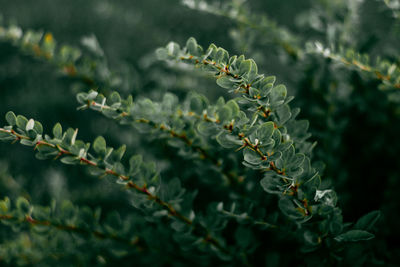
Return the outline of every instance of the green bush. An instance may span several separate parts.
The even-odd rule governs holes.
[[[399,18],[399,6],[397,1],[319,0],[287,4],[277,1],[214,1],[192,0],[162,2],[154,0],[135,3],[128,1],[87,1],[65,2],[44,0],[33,3],[18,1],[5,3],[0,28],[0,110],[5,116],[0,129],[0,263],[6,266],[90,265],[155,266],[326,266],[397,265],[400,246],[393,245],[400,236],[397,226],[399,205],[398,188],[400,115]]]

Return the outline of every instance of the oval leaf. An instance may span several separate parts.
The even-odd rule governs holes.
[[[375,237],[374,236],[374,235],[366,231],[360,230],[351,230],[341,234],[334,238],[336,241],[341,242],[353,242],[369,240]]]

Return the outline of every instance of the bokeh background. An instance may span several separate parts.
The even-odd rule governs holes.
[[[191,9],[177,0],[82,0],[64,1],[58,0],[14,1],[0,0],[0,12],[4,26],[14,22],[23,29],[41,30],[52,33],[58,42],[80,47],[82,36],[95,35],[104,51],[109,68],[121,78],[116,89],[124,96],[131,94],[135,97],[144,96],[159,100],[165,92],[173,92],[182,96],[193,90],[207,94],[210,99],[215,99],[222,94],[213,81],[192,72],[182,73],[156,60],[154,50],[172,41],[182,44],[193,35],[203,47],[213,43],[225,48],[232,54],[244,54],[255,59],[259,67],[259,72],[277,76],[277,81],[286,85],[291,95],[296,95],[293,105],[301,108],[300,117],[310,120],[311,140],[318,142],[312,159],[326,163],[322,177],[326,184],[334,187],[338,194],[345,221],[352,222],[369,211],[379,209],[383,215],[379,223],[374,249],[381,260],[394,263],[398,260],[400,231],[398,224],[400,217],[400,159],[400,112],[399,103],[389,99],[387,93],[378,89],[379,81],[315,54],[306,54],[299,57],[287,53],[274,39],[273,31],[258,29],[226,17]],[[181,160],[172,149],[161,148],[162,142],[151,140],[129,128],[120,126],[96,113],[88,111],[77,111],[76,93],[79,88],[76,80],[68,78],[55,71],[53,66],[24,53],[8,42],[0,42],[0,115],[10,110],[41,121],[45,129],[50,129],[58,121],[66,127],[79,128],[79,138],[89,141],[102,134],[115,146],[125,143],[131,153],[143,153],[147,159],[156,161],[161,172],[170,173]],[[380,57],[399,64],[400,22],[382,1],[368,0],[306,0],[300,1],[250,0],[234,2],[251,15],[264,15],[288,32],[290,42],[304,50],[305,43],[319,41],[325,44],[343,45],[368,54],[373,58]],[[12,198],[22,195],[39,204],[46,204],[52,199],[70,199],[75,203],[101,207],[105,210],[112,210],[117,204],[122,209],[127,204],[114,183],[91,178],[83,168],[66,166],[56,161],[38,161],[28,147],[0,143],[0,197],[8,196]],[[5,242],[1,235],[7,230],[0,226],[0,241]]]

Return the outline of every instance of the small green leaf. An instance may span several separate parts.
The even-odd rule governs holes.
[[[261,92],[257,89],[253,87],[250,87],[249,92],[249,96],[253,98],[257,98],[260,93]]]
[[[291,117],[290,107],[286,104],[278,107],[275,111],[275,115],[277,120],[276,123],[279,125],[284,125]]]
[[[230,100],[226,103],[226,106],[230,108],[231,110],[232,116],[235,117],[239,114],[240,110],[240,108],[236,101],[232,99]]]
[[[197,43],[195,39],[196,38],[191,37],[187,40],[186,45],[187,48],[189,53],[192,54],[193,54],[193,51],[194,53],[197,45]]]
[[[11,111],[10,111],[8,112],[7,112],[5,117],[7,122],[10,126],[12,126],[16,125],[16,122],[17,118],[15,114]]]
[[[200,133],[207,136],[212,135],[218,134],[219,130],[213,123],[203,121],[198,124],[197,128]]]
[[[167,60],[168,58],[168,50],[165,48],[158,48],[156,51],[156,55],[159,60]]]
[[[236,68],[237,56],[235,55],[233,56],[231,56],[229,60],[228,65],[231,67]]]
[[[72,135],[71,140],[71,145],[74,145],[75,143],[78,131],[78,129],[75,129]]]
[[[121,98],[118,92],[114,91],[114,93],[113,91],[109,98],[110,100],[110,104],[119,103],[121,102]]]
[[[253,165],[259,165],[262,161],[262,159],[260,155],[254,151],[250,149],[245,149],[243,152],[244,160],[249,163]]]
[[[179,45],[173,42],[170,42],[167,46],[167,51],[169,56],[174,56],[174,57],[178,56],[179,52],[180,54],[180,49]]]
[[[95,151],[97,153],[101,155],[105,155],[106,151],[106,143],[105,139],[101,136],[98,136],[95,140],[93,144],[93,148]]]
[[[239,57],[235,58],[232,59],[235,60],[231,63],[233,68],[237,70],[241,69],[240,68],[241,63],[245,60],[245,59],[244,55],[240,55]],[[237,74],[239,73],[234,73]]]
[[[88,170],[91,175],[95,176],[99,176],[104,174],[105,172],[105,170],[97,167],[91,166],[89,166]]]
[[[166,93],[165,95],[164,93],[163,99],[161,105],[162,103],[162,110],[165,111],[174,112],[176,108],[177,104],[178,106],[179,101],[176,95],[170,93]]]
[[[87,94],[87,100],[93,100],[98,96],[98,92],[93,90],[89,90],[91,91]]]
[[[251,70],[252,64],[251,60],[247,59],[248,60],[243,60],[240,65],[239,70],[239,75],[244,76],[242,75],[248,74]]]
[[[308,180],[302,184],[302,189],[305,194],[307,198],[311,199],[316,196],[316,193],[321,183],[321,177],[318,175],[316,174],[311,177],[312,178],[307,177]],[[307,159],[306,157],[304,161],[308,161],[308,157]]]
[[[120,162],[122,158],[125,153],[126,149],[126,145],[122,145],[121,147],[115,150],[114,149],[111,155],[111,161],[114,162]]]
[[[291,159],[289,163],[288,161],[286,165],[287,167],[288,168],[297,168],[301,166],[305,158],[305,155],[300,153],[296,153]]]
[[[205,57],[203,58],[205,59],[209,57],[212,59],[215,58],[216,53],[217,49],[216,45],[214,44],[210,44],[210,45],[207,50],[206,53]]]
[[[296,206],[291,198],[287,197],[281,197],[278,203],[278,205],[280,209],[284,214],[290,218],[295,220],[299,220],[304,219],[305,215],[301,212],[302,208]]]
[[[43,134],[43,128],[42,124],[38,121],[35,121],[34,128],[35,131],[39,134]]]
[[[19,129],[24,130],[26,129],[26,126],[28,122],[27,118],[21,115],[18,115],[16,119],[16,124]]]
[[[187,49],[190,54],[194,56],[200,56],[202,53],[202,48],[198,45],[196,39],[192,37],[191,37],[187,40],[186,47]]]
[[[101,111],[104,116],[108,118],[112,118],[114,119],[118,117],[119,117],[120,114],[116,111],[112,109],[104,109]]]
[[[16,205],[17,209],[24,214],[29,214],[31,212],[30,205],[29,201],[26,199],[22,197],[19,197],[17,200]]]
[[[236,137],[230,134],[225,133],[225,131],[223,131],[219,133],[216,138],[217,142],[223,147],[228,148],[232,148],[241,146],[244,143]]]
[[[203,96],[198,94],[191,94],[189,98],[189,105],[190,111],[200,114],[208,107],[208,103],[207,99]]]
[[[59,151],[58,150],[57,148],[48,146],[46,145],[38,145],[37,148],[38,151],[43,154],[53,154],[57,155]]]
[[[36,139],[37,133],[34,129],[29,129],[31,130],[27,130],[27,136],[31,139],[33,140]]]
[[[374,235],[366,231],[362,230],[351,230],[349,231],[348,231],[335,237],[334,239],[339,242],[353,242],[369,240],[374,238]]]
[[[257,78],[258,73],[258,69],[257,65],[253,59],[249,59],[251,64],[250,65],[250,69],[247,75],[247,77],[250,82],[250,83]]]
[[[81,40],[81,44],[85,47],[91,52],[95,55],[99,57],[103,57],[104,56],[104,52],[99,43],[95,35],[94,34],[90,34],[92,35],[82,37]]]
[[[76,157],[70,156],[66,156],[62,158],[61,159],[60,161],[65,164],[72,165],[74,165],[78,163],[79,161],[80,160]]]
[[[370,212],[359,219],[356,223],[354,227],[355,229],[364,230],[371,230],[376,222],[379,220],[381,213],[379,210],[374,211]]]
[[[281,84],[281,85],[276,86],[273,88],[272,89],[270,93],[270,99],[271,105],[276,106],[283,104],[287,94],[287,90],[285,86]]]
[[[3,141],[10,141],[15,140],[15,138],[11,133],[5,132],[0,132],[0,140]]]
[[[140,166],[142,165],[143,159],[141,155],[135,155],[131,157],[129,161],[129,167],[130,165],[129,174],[130,176],[135,175],[140,171]]]
[[[282,184],[280,181],[281,178],[277,177],[276,174],[271,171],[267,172],[266,172],[264,177],[260,182],[261,185],[264,190],[269,193],[276,194],[282,194],[284,190],[282,190]]]
[[[269,140],[272,136],[274,129],[274,122],[270,121],[262,124],[261,124],[257,130],[257,135],[256,135],[260,142],[265,143],[269,141]]]
[[[114,171],[121,175],[125,175],[125,168],[123,164],[119,162],[115,162],[117,163],[114,163],[113,168]]]
[[[35,121],[32,119],[31,119],[27,122],[25,130],[28,131],[33,129],[34,127]]]
[[[58,123],[54,125],[53,130],[53,134],[54,138],[58,139],[62,139],[62,127],[60,123]]]
[[[222,123],[231,120],[232,113],[230,108],[226,106],[223,106],[216,111],[217,117]]]
[[[331,219],[329,223],[329,231],[334,235],[336,235],[340,233],[343,229],[343,219],[341,213],[339,216],[335,215],[332,216]]]
[[[187,228],[188,226],[184,223],[180,221],[176,220],[171,223],[171,229],[172,227],[174,231],[179,232],[185,232],[183,231],[187,230]]]
[[[35,142],[33,142],[30,140],[25,139],[21,139],[20,143],[23,145],[30,146],[34,146],[35,144]]]
[[[59,54],[61,58],[59,59],[65,62],[72,63],[76,61],[81,55],[81,51],[79,49],[75,48],[65,45],[63,45],[60,50]]]
[[[227,76],[223,76],[216,80],[216,83],[221,87],[227,89],[235,89],[237,86],[236,82],[231,78]]]
[[[81,104],[87,104],[87,93],[81,92],[77,94],[76,97],[77,101]]]
[[[264,78],[260,81],[260,85],[261,91],[262,96],[266,96],[270,92],[273,87],[274,83],[276,79],[276,77],[274,76],[269,76]]]
[[[215,56],[215,60],[218,64],[222,64],[226,65],[227,64],[229,59],[229,55],[227,51],[226,50],[222,48],[218,48]]]

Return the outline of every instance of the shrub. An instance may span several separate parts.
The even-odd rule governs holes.
[[[105,50],[95,34],[80,38],[80,46],[58,44],[53,33],[36,30],[25,30],[13,23],[3,23],[0,27],[0,40],[6,52],[2,55],[11,69],[3,72],[11,81],[2,81],[7,88],[20,87],[12,81],[21,79],[29,85],[54,87],[52,95],[49,89],[6,93],[3,107],[14,110],[6,112],[0,132],[0,140],[32,147],[37,163],[26,150],[2,145],[0,208],[1,233],[0,262],[6,265],[130,265],[181,266],[191,264],[198,266],[263,266],[379,265],[396,263],[396,248],[387,253],[386,246],[397,232],[379,226],[392,224],[397,217],[391,213],[397,208],[393,185],[397,185],[396,154],[400,145],[395,142],[399,128],[400,73],[397,47],[391,43],[398,39],[398,19],[396,5],[389,1],[371,4],[360,1],[319,1],[308,7],[302,7],[294,25],[283,27],[264,14],[254,14],[249,7],[263,7],[263,1],[248,3],[243,1],[213,2],[184,0],[185,12],[229,21],[231,41],[221,38],[230,50],[239,51],[238,55],[212,43],[206,50],[191,36],[183,46],[170,42],[132,62],[124,62],[119,57],[106,59],[110,48],[123,47],[118,40]],[[392,8],[375,20],[392,25],[386,42],[374,44],[356,31],[365,27],[361,15],[375,8]],[[87,2],[82,11],[97,12],[116,20],[130,4],[112,4],[105,1],[98,4]],[[12,70],[26,64],[29,68],[43,66],[42,79],[35,79],[35,70],[12,78]],[[160,10],[166,9],[172,15],[183,7],[171,7],[160,4]],[[72,94],[78,103],[77,111],[71,114]],[[379,59],[376,54],[381,46],[389,49]],[[262,74],[265,70],[273,73],[276,68],[278,77]],[[297,35],[289,29],[295,27],[304,30]],[[146,44],[140,39],[134,46],[140,48]],[[193,21],[203,21],[202,17],[194,17]],[[388,20],[384,15],[388,13],[394,15]],[[150,29],[156,33],[161,30],[155,27]]]

